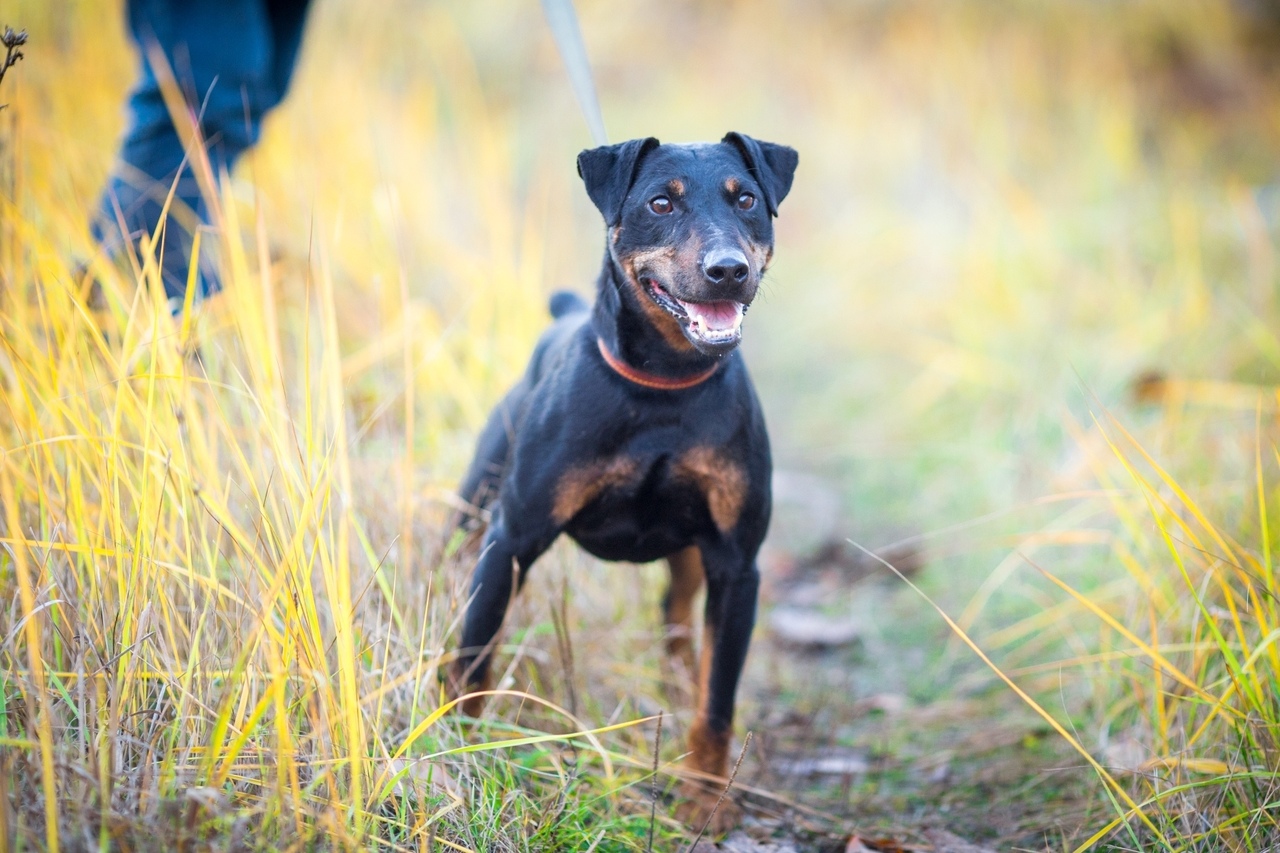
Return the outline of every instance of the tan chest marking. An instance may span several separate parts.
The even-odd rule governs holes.
[[[741,466],[729,459],[722,452],[710,447],[695,447],[681,456],[675,464],[675,475],[694,483],[706,497],[712,520],[721,532],[727,533],[736,526],[744,504],[748,482],[745,472]]]
[[[557,483],[553,494],[552,517],[557,524],[565,524],[605,490],[628,483],[636,477],[638,467],[635,460],[623,456],[599,460],[571,468],[563,474]]]

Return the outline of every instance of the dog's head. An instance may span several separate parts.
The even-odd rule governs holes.
[[[789,147],[758,141],[741,133],[728,133],[720,143],[662,144],[652,137],[588,150],[578,156],[578,168],[588,193],[609,226],[609,254],[623,274],[627,287],[623,297],[632,300],[672,343],[713,355],[725,353],[739,344],[743,315],[754,298],[773,251],[772,217],[791,186],[799,155]]]

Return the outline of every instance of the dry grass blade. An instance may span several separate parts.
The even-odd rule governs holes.
[[[882,564],[895,574],[936,611],[963,642],[1012,690],[1085,760],[1116,797],[1126,805],[1130,814],[1138,817],[1167,848],[1168,842],[1155,825],[1130,797],[1124,788],[1061,723],[1039,703],[1014,682],[948,614],[908,578],[886,561],[881,560]],[[874,558],[874,553],[853,540],[849,540],[850,544]],[[1081,846],[1078,851],[1084,850],[1087,846]]]
[[[22,609],[25,614],[22,625],[29,664],[29,678],[23,682],[25,702],[36,707],[35,719],[38,749],[40,756],[40,781],[45,801],[45,842],[49,850],[57,850],[59,843],[59,818],[57,806],[57,782],[54,763],[53,715],[44,662],[40,650],[44,644],[40,619],[36,618],[35,586],[32,582],[30,556],[26,546],[21,544],[9,550],[18,584]],[[19,530],[18,505],[7,465],[0,465],[0,502],[5,514],[5,525],[10,530]]]

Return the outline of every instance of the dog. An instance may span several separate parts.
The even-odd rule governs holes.
[[[489,688],[490,653],[512,596],[537,558],[563,533],[602,560],[641,563],[666,559],[671,583],[663,601],[668,653],[698,675],[698,708],[688,735],[687,766],[697,772],[683,785],[679,817],[698,827],[715,811],[713,831],[722,832],[736,824],[739,812],[728,801],[714,810],[727,775],[735,696],[755,619],[759,575],[756,560],[771,515],[771,457],[762,410],[738,348],[744,318],[773,255],[773,220],[792,183],[799,156],[793,149],[729,132],[720,143],[662,144],[652,137],[583,151],[576,162],[587,193],[607,223],[607,247],[593,307],[574,294],[559,292],[550,300],[553,323],[537,342],[526,372],[494,410],[479,438],[476,453],[459,491],[461,499],[488,513],[458,654],[449,676],[455,697]],[[693,598],[706,585],[701,662],[695,662],[691,639]],[[483,696],[467,695],[461,709],[474,717],[483,705]]]

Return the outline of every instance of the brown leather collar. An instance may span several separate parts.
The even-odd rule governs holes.
[[[605,362],[619,375],[632,382],[647,388],[658,390],[681,390],[693,387],[710,378],[720,367],[719,361],[703,372],[691,376],[679,378],[669,378],[646,372],[630,366],[611,353],[603,339],[598,337],[597,342],[600,353]]]

